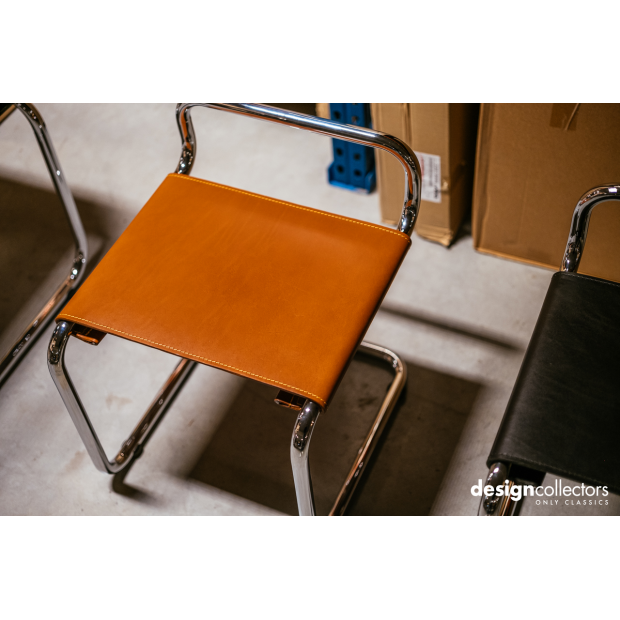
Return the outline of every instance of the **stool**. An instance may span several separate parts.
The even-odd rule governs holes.
[[[57,318],[57,324],[48,349],[48,364],[54,381],[97,469],[117,474],[138,456],[149,434],[196,362],[211,366],[279,388],[275,403],[299,411],[289,448],[300,515],[315,515],[308,456],[311,436],[319,414],[326,409],[356,350],[383,359],[394,369],[395,377],[330,514],[343,514],[406,380],[406,367],[393,351],[361,341],[411,244],[410,237],[418,211],[421,182],[419,164],[412,150],[400,140],[375,131],[257,104],[181,104],[177,105],[176,116],[182,140],[182,153],[176,172],[168,176]],[[189,110],[195,106],[208,107],[266,120],[385,150],[398,158],[405,170],[406,192],[401,222],[394,230],[190,177],[197,146]],[[113,461],[107,458],[65,367],[64,354],[70,335],[95,345],[108,333],[183,357]]]
[[[71,192],[68,186],[43,119],[33,104],[19,103],[0,103],[0,124],[17,109],[26,117],[32,127],[56,191],[64,208],[71,230],[75,246],[75,252],[73,262],[66,278],[49,299],[8,351],[0,353],[0,386],[54,315],[76,289],[84,273],[88,257],[86,237],[80,217]]]
[[[522,498],[518,502],[505,492],[497,493],[497,486],[508,489],[517,484],[540,486],[546,472],[593,486],[607,486],[610,491],[620,494],[620,453],[618,446],[620,431],[620,284],[576,273],[585,244],[591,210],[603,201],[618,200],[620,185],[604,185],[590,190],[579,201],[573,215],[570,233],[561,268],[553,277],[499,430],[487,461],[490,468],[486,483],[495,489],[491,495],[483,494],[479,514],[494,516],[517,515]]]

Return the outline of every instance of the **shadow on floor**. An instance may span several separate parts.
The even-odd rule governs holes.
[[[428,515],[434,501],[467,419],[483,386],[465,379],[413,364],[408,364],[408,381],[398,409],[391,418],[365,475],[359,485],[347,511],[348,515]]]
[[[112,491],[134,501],[153,505],[157,504],[156,498],[148,493],[126,482],[127,477],[134,465],[139,459],[149,442],[168,413],[173,406],[176,399],[194,372],[195,366],[189,372],[180,384],[176,393],[169,401],[163,413],[158,417],[141,444],[137,449],[133,458],[122,470],[112,476],[111,485]]]
[[[406,392],[394,411],[381,441],[346,513],[354,515],[423,515],[428,514],[467,418],[481,386],[466,380],[408,363],[409,380]],[[273,404],[277,389],[248,381],[190,472],[190,478],[288,514],[298,514],[289,457],[289,445],[296,414]],[[311,462],[317,514],[328,514],[392,379],[391,370],[365,357],[353,361],[328,412],[320,418],[312,439]]]
[[[139,457],[135,457],[123,470],[111,476],[111,490],[115,493],[137,502],[154,506],[158,504],[158,500],[153,495],[125,482],[126,478],[130,472],[133,466],[138,460]]]
[[[432,327],[470,338],[512,351],[518,352],[523,350],[522,346],[516,342],[508,340],[504,337],[482,329],[477,326],[475,327],[453,321],[447,322],[443,319],[439,320],[432,315],[420,312],[414,312],[409,309],[403,309],[385,302],[379,307],[379,312],[383,312]]]
[[[74,249],[70,228],[62,204],[54,191],[41,189],[0,177],[0,360],[4,356],[30,322],[69,273]],[[75,199],[88,238],[90,257],[86,275],[93,269],[121,231],[117,231],[107,215],[107,207],[87,201]]]

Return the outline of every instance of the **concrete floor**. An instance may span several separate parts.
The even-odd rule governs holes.
[[[465,235],[449,250],[414,236],[413,245],[366,338],[396,350],[407,360],[410,382],[348,512],[359,515],[475,515],[479,502],[469,488],[487,474],[485,464],[553,272],[475,253],[470,236]],[[53,326],[49,327],[0,389],[0,513],[18,515],[85,514],[109,515],[154,514],[252,515],[295,514],[296,504],[287,451],[295,415],[272,404],[276,390],[208,367],[198,366],[149,442],[144,453],[126,474],[110,477],[95,471],[46,368],[46,348]],[[166,174],[174,170],[180,150],[173,105],[39,105],[78,205],[88,234],[94,265],[129,223]],[[5,284],[0,298],[0,344],[11,340],[66,272],[71,246],[68,230],[31,130],[18,112],[0,126],[0,281]],[[325,171],[332,158],[329,139],[216,111],[198,110],[194,114],[199,147],[193,175],[379,224],[378,196],[356,194],[327,185]],[[73,339],[67,353],[68,368],[107,450],[115,453],[175,364],[175,357],[109,336],[95,349]],[[386,370],[361,358],[354,361],[330,410],[320,420],[312,442],[312,465],[318,512],[326,515],[390,379]],[[620,498],[612,496],[608,507],[543,507],[527,501],[521,514],[620,514]]]

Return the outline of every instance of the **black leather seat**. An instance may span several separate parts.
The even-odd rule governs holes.
[[[620,184],[596,187],[584,195],[576,207],[561,272],[554,274],[500,427],[487,461],[490,470],[486,484],[497,490],[498,485],[520,483],[540,485],[546,472],[593,486],[607,486],[610,491],[620,494],[620,284],[576,273],[585,243],[589,219],[594,206],[606,200],[618,200]],[[518,502],[495,493],[482,498],[480,514],[512,515]]]
[[[607,485],[612,492],[620,493],[620,284],[573,273],[558,272],[553,277],[504,417],[487,462],[489,466],[498,461],[517,464],[542,472],[548,472],[592,485]]]

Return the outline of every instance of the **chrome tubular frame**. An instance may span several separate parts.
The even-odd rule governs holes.
[[[394,371],[395,375],[367,436],[359,449],[354,462],[331,510],[328,516],[342,516],[348,505],[368,463],[407,380],[407,370],[405,365],[395,353],[386,348],[367,342],[362,342],[357,352],[386,361]],[[294,427],[291,443],[291,461],[300,516],[315,516],[315,510],[309,462],[309,444],[318,417],[322,410],[320,406],[313,401],[307,399],[299,414]]]
[[[375,419],[366,438],[359,449],[356,458],[341,490],[330,512],[330,516],[342,516],[345,510],[384,430],[390,416],[407,381],[407,368],[399,356],[389,349],[363,341],[357,351],[369,356],[380,359],[388,363],[395,373],[394,379],[390,385]]]
[[[490,484],[496,490],[498,486],[502,486],[507,492],[500,496],[496,491],[488,495],[483,492],[479,507],[478,516],[512,516],[518,504],[512,498],[510,494],[510,490],[514,484],[514,480],[509,480],[510,465],[500,462],[495,462],[490,468],[483,488]]]
[[[182,359],[160,390],[138,424],[125,442],[112,462],[108,459],[70,377],[65,365],[65,351],[74,323],[62,321],[58,324],[52,336],[48,350],[48,366],[55,384],[95,466],[100,471],[115,474],[127,467],[129,463],[140,455],[143,446],[160,417],[165,413],[169,405],[196,363],[186,359]]]
[[[290,454],[299,513],[300,516],[315,516],[315,510],[311,476],[309,465],[309,449],[311,437],[318,417],[322,408],[314,401],[306,400],[297,418],[293,432],[290,449]]]
[[[47,167],[68,219],[75,245],[75,255],[69,274],[21,335],[18,340],[0,360],[0,384],[25,353],[36,338],[78,285],[84,273],[88,258],[86,235],[72,194],[68,186],[43,119],[40,114],[32,104],[17,103],[13,104],[0,104],[0,123],[4,120],[16,109],[20,110],[29,122],[34,132]]]
[[[419,163],[413,151],[402,141],[377,131],[337,123],[316,117],[291,112],[258,104],[177,104],[176,115],[183,143],[182,154],[176,173],[189,175],[196,156],[196,141],[190,114],[191,106],[209,107],[280,123],[372,147],[384,149],[399,159],[404,167],[406,180],[405,199],[399,230],[410,235],[419,211],[421,180]],[[185,358],[180,362],[113,461],[108,459],[69,376],[64,361],[65,349],[74,324],[63,321],[58,324],[52,336],[48,351],[48,366],[56,386],[97,469],[110,473],[118,473],[140,454],[143,445],[196,363]],[[342,515],[348,504],[406,382],[406,367],[397,355],[384,347],[364,342],[358,348],[359,352],[386,361],[394,371],[395,375],[369,433],[359,450],[357,456],[329,515]],[[309,463],[309,448],[312,434],[322,407],[312,400],[305,400],[295,424],[290,447],[291,461],[300,516],[313,516],[315,511]]]
[[[594,207],[603,202],[611,200],[620,200],[620,185],[616,184],[609,184],[596,187],[585,193],[578,202],[573,214],[570,232],[561,267],[561,271],[568,272],[577,272],[585,245],[590,218]]]
[[[421,172],[418,160],[411,148],[399,139],[375,130],[340,123],[314,116],[307,115],[260,104],[246,103],[178,103],[176,110],[177,121],[183,144],[181,156],[176,172],[180,174],[190,175],[196,154],[197,144],[190,113],[193,106],[212,108],[282,124],[387,151],[400,161],[405,173],[405,199],[398,230],[411,236],[419,210],[421,186]]]

